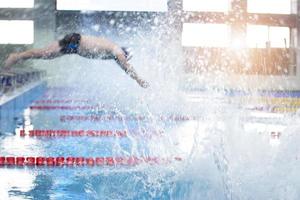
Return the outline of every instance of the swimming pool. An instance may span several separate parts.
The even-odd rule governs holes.
[[[0,139],[0,155],[5,158],[0,169],[1,199],[280,199],[284,198],[297,199],[299,193],[297,189],[299,185],[297,168],[299,164],[297,154],[299,150],[297,143],[297,126],[294,122],[300,119],[296,112],[278,112],[283,110],[269,109],[276,107],[293,106],[297,108],[297,95],[264,93],[257,96],[229,92],[213,94],[203,92],[186,96],[186,106],[190,109],[187,113],[177,112],[159,114],[143,113],[105,104],[90,97],[88,93],[80,94],[74,88],[49,88],[25,110],[18,126],[14,127],[16,134],[3,134]]]

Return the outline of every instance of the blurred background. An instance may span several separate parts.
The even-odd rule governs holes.
[[[213,1],[197,0],[130,0],[124,1],[94,0],[0,0],[0,49],[2,62],[10,52],[33,48],[43,47],[52,41],[60,39],[67,33],[73,32],[106,37],[123,46],[130,46],[135,53],[133,62],[141,73],[151,73],[155,69],[168,68],[180,77],[182,87],[190,89],[200,89],[207,85],[230,88],[281,89],[298,90],[300,86],[297,61],[298,49],[299,26],[297,0],[217,0]],[[56,77],[62,74],[59,61],[43,62],[26,62],[25,65],[40,68],[45,68],[52,77]],[[71,59],[69,66],[63,68],[72,68],[72,64],[80,61]]]

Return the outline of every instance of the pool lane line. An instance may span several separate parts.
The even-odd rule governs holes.
[[[48,106],[50,105],[44,106],[46,105],[35,105],[28,107],[32,110],[42,110],[46,111],[53,110],[65,110],[63,111],[70,110],[68,111],[75,110],[85,110],[90,111],[102,109],[105,109],[105,107],[96,105],[90,106],[92,105],[73,105],[75,106],[67,105],[54,105]],[[286,105],[278,106],[268,106],[262,105],[264,106],[254,106],[247,109],[250,110],[264,111],[271,112],[296,112],[299,108],[299,106],[284,106]],[[142,116],[137,116],[140,117]]]
[[[143,164],[156,165],[170,164],[170,163],[183,161],[184,160],[180,157],[165,158],[159,157],[137,157],[133,156],[127,157],[75,157],[71,156],[67,157],[36,157],[10,156],[4,157],[6,156],[0,156],[0,167],[14,167],[37,166],[60,167],[64,166],[69,167],[73,167],[77,166],[78,167],[89,166],[91,167],[96,166],[100,167],[107,166],[135,166]]]
[[[300,108],[300,107],[296,106],[287,106],[283,105],[281,106],[255,106],[247,108],[247,110],[254,111],[258,111],[274,113],[293,113],[297,112]]]
[[[20,130],[19,135],[19,136],[23,137],[27,136],[32,137],[66,137],[70,136],[75,137],[81,137],[85,136],[96,137],[127,137],[128,131],[124,130],[67,130],[63,129],[59,130],[41,130],[35,129],[37,130],[31,130],[27,131],[23,130]]]
[[[62,115],[60,116],[60,120],[61,122],[82,121],[98,122],[109,121],[124,121],[128,120],[137,121],[156,120],[167,121],[184,121],[197,120],[200,118],[193,116],[177,115],[161,116],[163,115],[150,117],[149,116],[137,115],[122,116],[118,115]]]
[[[129,133],[130,134],[140,134],[146,138],[148,137],[150,138],[153,136],[161,136],[165,132],[163,131],[158,131],[152,130],[154,131],[140,130],[68,130],[64,129],[58,130],[37,130],[39,129],[31,130],[26,130],[22,129],[17,132],[17,136],[23,137],[27,136],[32,137],[121,137],[127,137]]]
[[[81,103],[91,103],[91,100],[87,99],[39,99],[41,100],[37,100],[32,103],[35,104],[49,104],[47,105],[54,104],[64,104]]]
[[[40,106],[35,105],[28,107],[32,110],[95,110],[103,107],[96,106],[84,105],[69,106],[65,105],[61,106],[46,106],[44,105]]]

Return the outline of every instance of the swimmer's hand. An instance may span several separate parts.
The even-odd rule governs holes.
[[[142,87],[144,88],[148,88],[150,86],[149,83],[141,79],[137,79],[137,83]]]

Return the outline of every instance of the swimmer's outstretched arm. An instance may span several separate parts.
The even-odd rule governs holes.
[[[135,70],[128,62],[125,56],[123,51],[120,49],[113,51],[113,53],[115,57],[116,61],[119,65],[132,79],[136,80],[139,85],[144,88],[145,88],[149,87],[149,83],[139,77]]]
[[[51,43],[48,47],[40,49],[34,49],[28,50],[23,52],[15,53],[10,54],[4,63],[4,69],[9,69],[14,65],[17,63],[22,62],[29,59],[52,59],[61,56],[60,49],[58,42]]]

